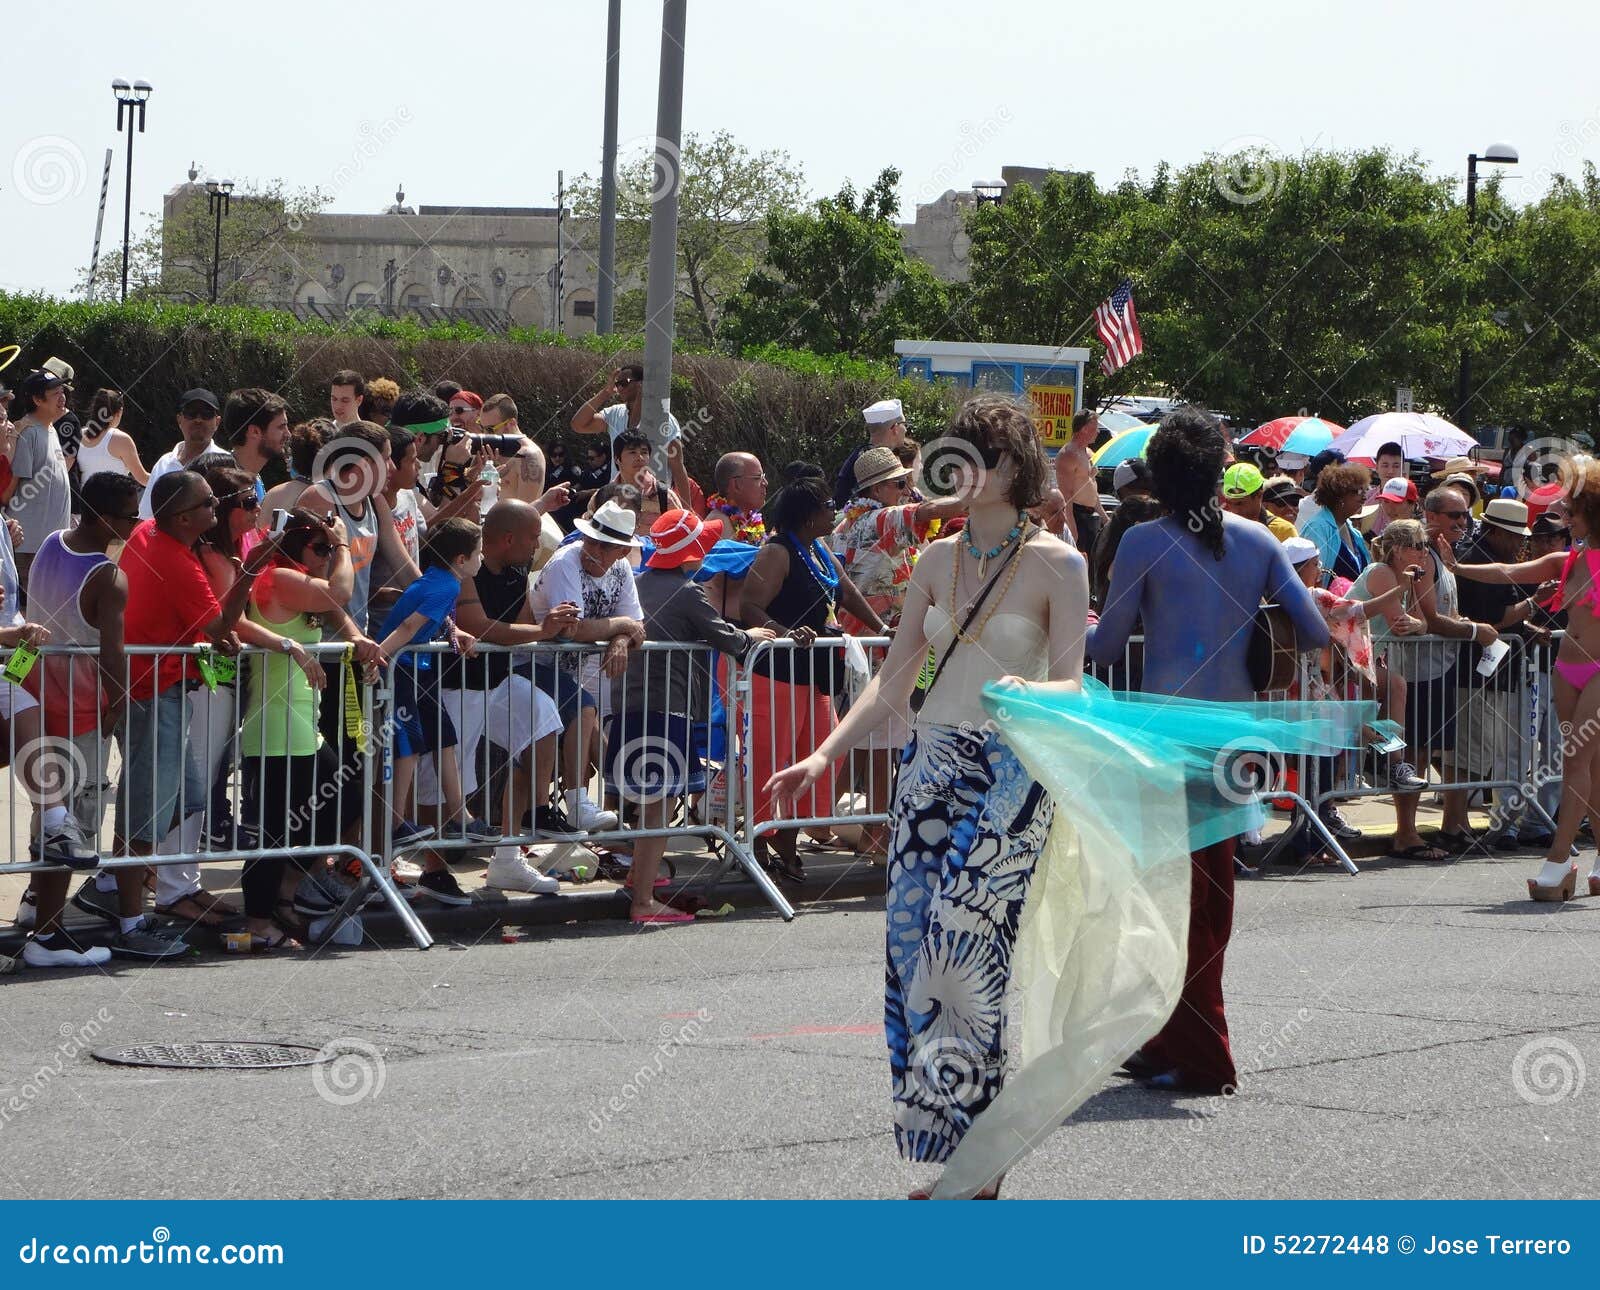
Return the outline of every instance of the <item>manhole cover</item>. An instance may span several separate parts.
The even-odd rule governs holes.
[[[331,1055],[323,1050],[305,1045],[247,1041],[197,1041],[180,1043],[144,1043],[93,1050],[91,1055],[98,1061],[113,1064],[174,1069],[270,1069],[311,1065],[327,1060]]]

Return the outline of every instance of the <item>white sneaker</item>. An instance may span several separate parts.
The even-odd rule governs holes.
[[[619,822],[618,813],[600,808],[594,803],[583,789],[568,790],[565,795],[566,813],[569,819],[585,832],[600,832],[614,830]]]
[[[60,931],[49,938],[53,945],[47,945],[36,937],[30,937],[23,947],[21,958],[29,967],[46,968],[66,968],[99,966],[111,961],[111,951],[106,946],[82,946]]]
[[[15,927],[31,930],[36,924],[36,905],[34,891],[30,885],[24,892],[20,899],[14,921]]]
[[[509,855],[502,854],[503,849],[498,849],[488,867],[485,880],[487,886],[506,891],[518,891],[536,894],[557,894],[561,884],[554,878],[542,872],[519,852]]]

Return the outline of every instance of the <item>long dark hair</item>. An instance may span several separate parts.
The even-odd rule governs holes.
[[[1136,496],[1128,498],[1119,505],[1102,534],[1095,543],[1091,554],[1090,569],[1091,597],[1095,605],[1102,606],[1108,593],[1112,567],[1123,536],[1135,524],[1160,518],[1164,512],[1161,504],[1153,498]]]
[[[1152,477],[1152,491],[1171,516],[1181,521],[1220,562],[1225,552],[1222,508],[1217,491],[1226,455],[1226,443],[1218,422],[1197,408],[1182,407],[1164,416],[1145,453]]]
[[[245,495],[254,498],[254,476],[240,468],[220,464],[203,466],[196,472],[203,476],[218,499],[215,525],[199,539],[202,543],[230,559],[240,554],[231,532],[230,524],[232,513],[241,508]]]

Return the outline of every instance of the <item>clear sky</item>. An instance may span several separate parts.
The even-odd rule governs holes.
[[[1128,169],[1187,163],[1246,142],[1287,150],[1381,146],[1420,153],[1437,172],[1463,172],[1467,153],[1504,139],[1522,153],[1509,194],[1535,196],[1552,170],[1578,174],[1585,159],[1600,161],[1600,5],[1591,0],[1213,0],[954,2],[688,0],[684,130],[727,129],[750,148],[787,148],[818,195],[847,178],[866,184],[888,163],[902,169],[902,218],[922,202],[1014,163],[1091,170],[1107,185]],[[134,227],[195,160],[207,176],[323,187],[337,212],[379,212],[402,180],[411,204],[552,205],[556,173],[599,169],[606,0],[336,0],[275,0],[271,5],[203,4],[195,0],[67,0],[65,7],[23,5],[10,15],[0,155],[0,288],[72,293],[89,258],[104,149],[116,147],[103,254],[120,246],[124,156],[109,82],[118,76],[152,82],[147,132],[135,141]],[[620,139],[648,142],[654,135],[661,4],[624,0]]]

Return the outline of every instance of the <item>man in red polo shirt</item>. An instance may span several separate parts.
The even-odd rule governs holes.
[[[238,642],[233,630],[246,605],[254,578],[270,561],[280,542],[265,538],[251,552],[223,602],[219,604],[194,549],[195,542],[215,524],[217,500],[203,477],[191,471],[175,471],[156,480],[149,491],[154,519],[142,522],[129,537],[119,563],[127,585],[126,646],[185,646],[207,643],[220,654],[237,654]],[[128,702],[122,747],[124,767],[118,798],[116,837],[131,855],[149,855],[177,820],[180,803],[184,812],[203,811],[207,794],[195,750],[188,744],[186,689],[201,678],[190,655],[128,654]],[[129,958],[166,959],[188,952],[181,939],[158,934],[142,913],[145,870],[127,867],[118,871],[119,931],[111,952]],[[188,898],[216,907],[216,902],[200,887],[197,867],[161,866],[157,874],[157,905],[171,905]]]

